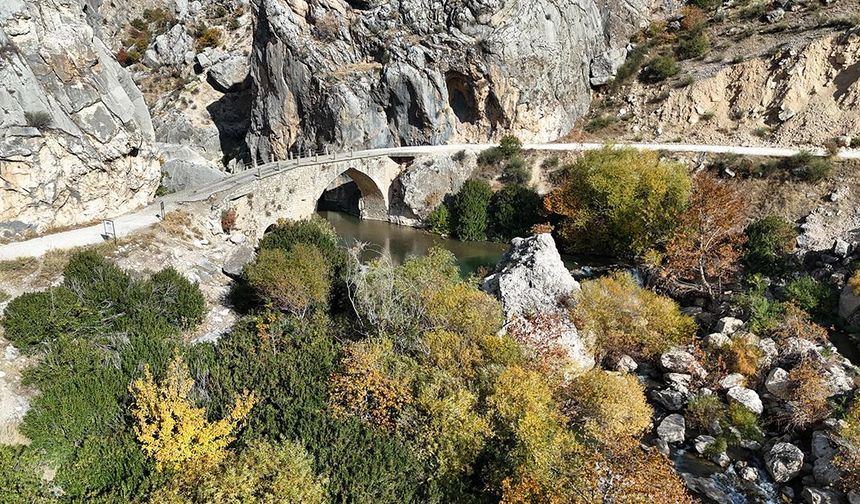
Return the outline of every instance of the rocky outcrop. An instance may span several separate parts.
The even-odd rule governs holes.
[[[616,67],[630,35],[639,29],[648,17],[651,3],[646,0],[560,3],[543,0],[467,0],[463,2],[433,3],[428,0],[362,1],[328,0],[307,3],[287,0],[254,0],[256,27],[251,69],[255,98],[248,144],[264,158],[285,158],[289,149],[299,147],[321,149],[324,145],[374,147],[495,138],[510,132],[529,140],[552,140],[566,133],[589,106],[592,74],[600,81]]]
[[[0,3],[0,166],[0,232],[40,231],[50,227],[78,224],[118,214],[145,204],[153,194],[159,183],[159,166],[149,147],[153,132],[150,116],[139,90],[87,22],[83,0],[41,0],[35,1],[7,0]]]
[[[477,168],[477,156],[473,153],[464,151],[453,155],[435,156],[429,155],[415,158],[395,182],[394,191],[395,196],[392,200],[391,220],[399,224],[417,226],[421,224],[435,208],[443,202],[447,195],[456,194]]]
[[[493,274],[487,277],[480,288],[500,299],[508,323],[506,328],[526,338],[559,345],[567,355],[574,372],[594,367],[594,358],[569,317],[566,305],[570,304],[572,296],[579,292],[580,286],[563,264],[551,235],[547,233],[512,240],[510,248],[499,261]],[[523,341],[527,346],[531,341]]]

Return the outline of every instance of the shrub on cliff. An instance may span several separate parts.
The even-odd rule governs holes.
[[[485,180],[471,179],[466,181],[454,198],[455,227],[458,238],[467,241],[478,241],[487,239],[488,213],[488,207],[493,193],[489,185]]]
[[[675,302],[639,286],[629,273],[618,272],[598,279],[583,282],[581,292],[577,297],[573,313],[577,327],[585,337],[592,339],[595,350],[599,359],[609,356],[616,357],[626,353],[635,358],[651,359],[674,346],[688,345],[695,335],[696,327],[692,319],[682,313]]]
[[[793,226],[782,218],[774,215],[769,215],[750,224],[746,227],[745,232],[747,239],[743,260],[745,266],[749,273],[760,273],[764,275],[780,275],[786,270],[787,256],[793,250],[796,236]]]
[[[589,152],[574,164],[566,167],[562,185],[545,198],[545,207],[560,217],[559,234],[569,251],[622,256],[636,256],[663,244],[677,222],[678,216],[687,204],[691,186],[690,178],[682,165],[662,161],[655,152],[642,152],[628,148],[616,149],[609,146]]]
[[[644,69],[640,72],[640,80],[646,83],[653,84],[661,82],[676,75],[680,72],[680,68],[677,62],[673,58],[665,56],[657,56],[648,62]]]

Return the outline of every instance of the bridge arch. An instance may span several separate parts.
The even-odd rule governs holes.
[[[317,190],[317,209],[330,209],[346,211],[355,214],[363,219],[386,220],[388,215],[387,186],[384,191],[382,186],[368,174],[353,167],[349,167],[334,176],[322,190]]]

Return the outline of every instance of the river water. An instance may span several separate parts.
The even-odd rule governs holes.
[[[492,242],[465,242],[454,239],[440,237],[422,230],[381,221],[361,220],[357,217],[340,212],[321,211],[317,212],[332,224],[343,242],[348,246],[358,241],[368,243],[368,259],[384,254],[389,255],[394,263],[401,264],[407,257],[425,255],[431,247],[442,247],[453,253],[457,259],[461,272],[465,277],[482,267],[492,268],[507,248],[507,244]]]

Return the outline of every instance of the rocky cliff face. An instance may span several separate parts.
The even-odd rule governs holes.
[[[150,116],[139,90],[87,22],[87,10],[82,0],[3,0],[0,4],[0,167],[0,233],[7,234],[81,223],[124,212],[147,202],[159,184],[159,164],[147,149],[154,135]]]
[[[469,0],[445,3],[426,0],[253,0],[256,22],[251,67],[255,95],[248,144],[264,158],[283,158],[291,147],[320,148],[325,145],[374,147],[404,144],[439,143],[452,140],[487,140],[509,132],[530,140],[551,140],[567,132],[590,105],[590,81],[601,82],[623,62],[628,37],[649,17],[650,0],[588,2],[579,0],[563,3],[542,0]]]

